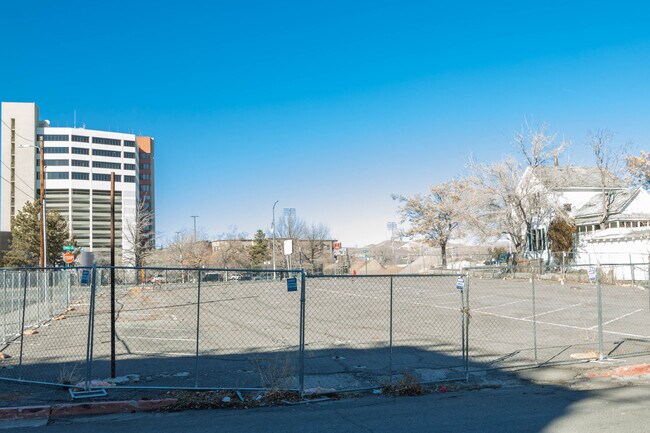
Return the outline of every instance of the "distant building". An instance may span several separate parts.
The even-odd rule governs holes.
[[[12,103],[2,102],[2,124],[1,145],[2,172],[0,230],[10,232],[13,217],[20,211],[27,201],[39,200],[39,141],[42,136],[44,142],[45,180],[45,193],[46,209],[59,211],[66,219],[78,245],[84,249],[98,253],[107,252],[110,246],[110,183],[111,173],[115,173],[116,183],[116,246],[124,264],[129,264],[128,252],[131,244],[126,227],[135,224],[140,196],[140,139],[133,134],[104,131],[73,127],[53,127],[48,120],[40,120],[38,106],[34,103]],[[153,140],[144,136],[143,146],[153,154]],[[148,158],[149,170],[153,174],[153,158]],[[153,190],[153,177],[149,179],[148,189]],[[152,146],[147,147],[147,138]],[[153,206],[153,196],[149,199]]]

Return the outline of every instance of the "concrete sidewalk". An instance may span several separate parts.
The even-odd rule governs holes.
[[[597,395],[591,393],[615,391],[632,387],[646,391],[650,385],[650,356],[611,360],[506,371],[495,370],[475,372],[471,374],[469,383],[458,383],[454,392],[447,393],[443,398],[461,401],[474,398],[477,389],[496,389],[510,395],[508,390],[519,389],[520,394],[540,393],[544,395],[562,395],[565,399],[577,401]],[[67,389],[3,381],[0,397],[0,428],[8,428],[35,425],[55,424],[73,418],[112,414],[120,419],[127,413],[154,411],[160,410],[174,403],[172,392],[157,390],[127,390],[108,388],[108,397],[79,400],[72,403]],[[367,397],[354,398],[348,395],[335,404],[363,407],[369,401]],[[437,399],[436,394],[421,398]],[[267,408],[271,411],[283,410],[279,408]],[[220,413],[228,413],[228,410],[215,410]],[[256,408],[247,411],[268,410]],[[485,395],[486,390],[477,394]],[[379,397],[385,400],[389,397]]]

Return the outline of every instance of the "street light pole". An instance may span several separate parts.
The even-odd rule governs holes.
[[[199,217],[196,215],[191,216],[192,219],[193,217],[194,223],[193,221],[194,227],[194,241],[195,243],[197,239],[196,228],[196,219]]]
[[[272,224],[271,228],[272,232],[272,254],[273,270],[275,271],[276,269],[275,252],[276,248],[275,235],[275,207],[279,201],[280,200],[276,200],[273,205],[272,210]],[[273,279],[275,279],[276,275],[274,271],[273,275]]]

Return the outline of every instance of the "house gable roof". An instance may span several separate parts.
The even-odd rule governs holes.
[[[601,171],[596,167],[570,166],[541,166],[533,169],[534,176],[546,187],[552,190],[577,189],[601,189]],[[607,170],[606,181],[608,188],[624,188],[626,183]]]
[[[608,219],[613,219],[612,217],[623,212],[626,207],[636,198],[640,190],[639,186],[634,188],[627,188],[604,193],[610,195],[611,201],[609,212],[610,216]],[[597,221],[602,211],[602,201],[603,193],[602,192],[593,196],[588,202],[575,212],[574,217],[578,224],[590,223]]]

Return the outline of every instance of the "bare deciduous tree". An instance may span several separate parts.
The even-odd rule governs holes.
[[[613,148],[614,133],[607,129],[602,130],[588,131],[588,146],[592,150],[600,176],[601,196],[601,215],[599,220],[599,224],[603,224],[609,218],[614,197],[613,190],[620,188],[622,185],[619,177],[622,173],[624,166],[624,161],[621,156],[629,145],[627,142],[622,148]]]
[[[177,233],[176,237],[169,244],[167,248],[167,261],[180,267],[200,268],[210,265],[213,259],[212,248],[204,233],[198,232],[196,241],[193,234],[186,230],[181,232]]]
[[[417,236],[423,236],[429,244],[441,247],[442,264],[445,268],[447,264],[446,248],[448,243],[457,230],[461,221],[462,211],[461,201],[466,188],[466,181],[455,180],[438,186],[432,186],[426,195],[418,194],[411,197],[401,195],[394,195],[393,198],[402,204],[398,211],[401,215],[401,222],[410,222],[410,228],[405,231],[405,235],[410,237]]]
[[[126,243],[124,247],[125,266],[131,266],[140,267],[144,266],[146,260],[153,252],[153,243],[151,237],[151,226],[153,223],[153,216],[150,210],[145,207],[145,202],[142,198],[138,203],[135,221],[129,221],[124,228]]]
[[[502,237],[508,238],[519,254],[524,252],[528,235],[535,224],[548,220],[558,208],[558,202],[551,189],[545,189],[532,174],[533,170],[528,170],[526,177],[521,166],[512,156],[502,161],[490,164],[481,164],[471,161],[468,166],[471,174],[464,207],[464,221],[480,239],[493,241]]]
[[[301,251],[302,255],[313,268],[316,268],[318,261],[322,259],[323,255],[323,250],[325,245],[325,241],[331,239],[330,227],[322,223],[313,223],[310,225],[305,227],[304,238],[305,251]]]
[[[247,250],[248,245],[243,242],[247,237],[247,233],[239,232],[236,226],[231,226],[229,232],[218,235],[217,238],[220,241],[214,253],[214,259],[218,266],[224,268],[245,268],[251,265],[250,257]]]
[[[646,189],[650,188],[650,153],[643,151],[641,151],[639,156],[630,155],[626,158],[627,168],[633,183],[641,185]]]
[[[514,137],[515,144],[518,151],[526,161],[528,166],[535,168],[553,162],[557,164],[557,160],[560,154],[568,147],[569,143],[563,140],[560,144],[556,145],[557,133],[548,133],[548,125],[544,122],[537,128],[533,125],[525,121],[521,131],[516,133]]]

